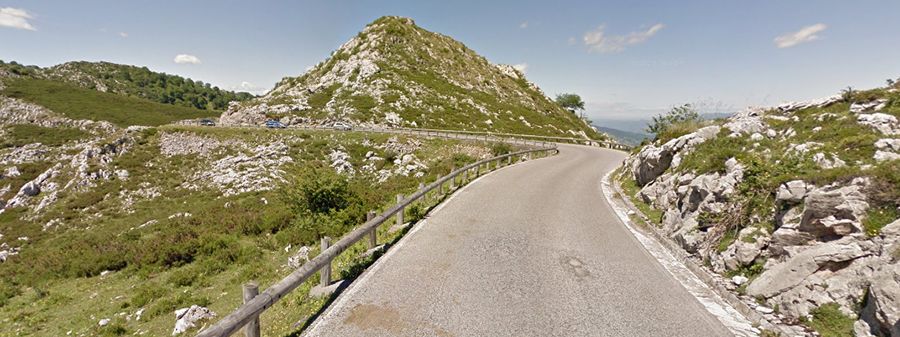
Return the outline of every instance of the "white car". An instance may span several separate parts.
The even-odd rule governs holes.
[[[338,130],[344,131],[348,131],[352,130],[352,128],[349,124],[342,122],[337,122],[332,125],[333,129]]]

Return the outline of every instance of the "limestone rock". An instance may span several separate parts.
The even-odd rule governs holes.
[[[718,134],[720,127],[716,126],[709,126],[700,129],[693,133],[682,136],[671,140],[659,146],[652,145],[644,147],[632,161],[631,168],[637,183],[641,186],[645,185],[655,179],[671,166],[672,166],[677,154],[682,151],[713,138]]]
[[[759,296],[770,298],[801,283],[804,279],[822,268],[832,264],[839,264],[868,255],[852,238],[846,238],[841,240],[823,243],[802,251],[783,263],[774,266],[764,272],[747,287],[747,294],[751,296]]]
[[[900,265],[894,263],[885,265],[871,277],[871,285],[868,290],[868,294],[865,305],[860,315],[861,320],[864,321],[874,334],[881,336],[900,336]]]
[[[877,111],[883,109],[888,101],[887,99],[878,99],[869,102],[859,103],[852,103],[850,106],[850,112],[856,114],[864,112]]]
[[[810,191],[806,197],[804,205],[804,211],[798,229],[812,234],[818,237],[841,236],[863,230],[860,222],[865,215],[869,205],[860,185],[851,185],[842,187],[828,186]]]
[[[212,318],[216,316],[216,313],[211,311],[207,308],[196,305],[189,306],[191,307],[179,309],[175,311],[176,321],[172,335],[177,335],[185,332],[189,329],[195,327],[199,321]]]
[[[781,202],[796,203],[802,201],[803,199],[811,188],[803,180],[794,180],[782,184],[778,189],[776,195],[776,200]]]
[[[874,113],[870,114],[860,114],[857,118],[858,123],[871,127],[886,135],[900,135],[900,124],[895,116],[883,113]]]

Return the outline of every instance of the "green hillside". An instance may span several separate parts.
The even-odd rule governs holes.
[[[97,91],[80,87],[62,82],[42,79],[21,77],[2,81],[6,87],[0,93],[5,96],[16,98],[40,105],[73,119],[85,119],[99,121],[108,121],[119,126],[139,125],[152,126],[160,125],[184,119],[215,116],[219,113],[214,110],[202,110],[194,108],[160,103],[144,99]]]
[[[53,80],[88,89],[145,99],[155,102],[205,110],[225,110],[230,101],[241,101],[253,98],[251,94],[244,92],[237,93],[221,89],[206,83],[179,76],[151,71],[146,67],[141,67],[104,62],[70,62],[43,69],[36,66],[25,66],[14,62],[6,63],[0,60],[0,75],[5,72],[15,77],[21,77]]]

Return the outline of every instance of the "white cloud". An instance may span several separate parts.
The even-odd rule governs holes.
[[[123,38],[128,38],[128,36],[129,36],[127,32],[119,32],[118,35]]]
[[[525,22],[520,23],[519,27],[520,29],[524,29],[528,28],[529,24],[527,21],[523,21]]]
[[[28,20],[33,18],[26,10],[22,9],[7,7],[0,8],[0,26],[5,27],[9,27],[11,28],[35,31],[37,29],[30,24]]]
[[[665,27],[662,23],[658,23],[643,31],[632,32],[625,35],[607,35],[605,31],[605,26],[602,25],[597,28],[584,34],[583,41],[588,50],[603,53],[614,53],[623,51],[629,46],[639,44],[647,40],[656,34]]]
[[[521,63],[513,65],[513,68],[523,73],[523,74],[526,73],[528,66],[528,64],[526,63]]]
[[[174,58],[174,62],[178,64],[200,64],[201,62],[199,58],[193,55],[185,54],[179,54]]]
[[[823,31],[827,28],[827,25],[820,23],[804,27],[798,31],[782,35],[775,38],[774,42],[778,48],[787,48],[795,46],[802,43],[814,41],[821,38],[816,34]]]

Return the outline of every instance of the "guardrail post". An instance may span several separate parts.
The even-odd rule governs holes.
[[[397,224],[398,227],[403,225],[404,221],[404,214],[405,208],[403,207],[402,206],[396,214],[396,218]],[[396,199],[398,204],[403,200],[404,196],[403,194],[397,194]]]
[[[249,302],[257,296],[259,292],[258,289],[258,284],[254,281],[252,281],[243,285],[243,303],[245,304]],[[249,322],[244,326],[244,333],[246,337],[260,337],[260,324],[258,316]]]
[[[330,260],[325,266],[321,268],[320,273],[320,286],[324,288],[330,285],[331,281],[331,269],[332,265]],[[330,238],[326,236],[321,239],[321,252],[324,252],[330,245]]]
[[[451,191],[455,189],[456,187],[456,176],[452,176],[450,180],[450,185],[449,187]],[[455,165],[452,167],[450,172],[453,173],[451,172],[455,171]]]
[[[377,245],[377,226],[371,230],[368,235],[368,249],[372,249],[376,247]],[[366,216],[366,222],[368,222],[375,218],[376,214],[375,211],[369,211]]]
[[[469,178],[469,173],[470,169],[466,169],[464,172],[463,182],[462,183],[464,184],[468,182]]]

